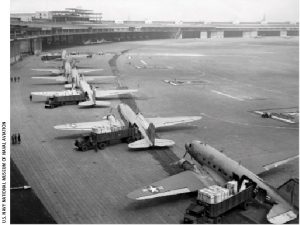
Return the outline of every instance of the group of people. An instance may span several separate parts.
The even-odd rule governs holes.
[[[18,134],[12,134],[11,138],[12,140],[12,144],[20,144],[21,142],[21,138],[20,133],[16,133]]]
[[[20,81],[20,77],[11,77],[10,80],[11,78],[11,82],[19,82]]]

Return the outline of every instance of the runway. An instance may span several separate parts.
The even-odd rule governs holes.
[[[11,83],[11,133],[22,133],[22,145],[11,145],[11,156],[28,183],[33,189],[57,223],[179,223],[192,197],[188,195],[177,196],[136,203],[125,196],[135,189],[164,178],[179,171],[177,167],[169,165],[183,156],[185,142],[199,139],[220,150],[235,160],[246,158],[258,160],[284,151],[288,155],[298,154],[298,124],[287,124],[280,121],[265,119],[250,112],[257,109],[298,107],[298,63],[298,38],[285,39],[277,38],[252,39],[196,40],[190,39],[123,42],[92,46],[83,46],[67,49],[71,51],[107,52],[107,54],[80,61],[79,66],[101,68],[105,70],[90,75],[117,75],[116,81],[105,84],[96,84],[98,88],[108,89],[122,88],[139,89],[135,99],[110,100],[114,108],[121,101],[129,105],[136,111],[141,111],[145,117],[164,116],[203,116],[202,120],[193,123],[163,130],[158,133],[159,137],[173,140],[177,143],[172,149],[139,151],[129,151],[125,144],[110,146],[103,151],[75,152],[73,142],[81,133],[54,130],[54,125],[76,122],[84,122],[100,120],[110,112],[110,108],[100,108],[82,109],[75,105],[64,106],[51,110],[44,109],[43,102],[30,102],[29,95],[31,91],[63,90],[63,84],[40,85],[47,82],[34,80],[29,77],[37,75],[31,68],[53,67],[52,63],[44,64],[39,57],[31,56],[11,67],[11,76],[21,76],[20,83]],[[290,178],[299,177],[298,161],[294,161],[270,173],[265,173],[263,179],[276,187]],[[174,78],[196,80],[203,79],[209,82],[199,85],[172,86],[162,80]]]

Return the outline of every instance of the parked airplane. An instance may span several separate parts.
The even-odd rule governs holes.
[[[52,61],[50,60],[57,61],[70,60],[74,59],[83,58],[92,58],[92,54],[83,53],[75,52],[67,53],[66,49],[65,51],[64,49],[61,54],[57,53],[50,53],[42,55],[41,58],[42,61]]]
[[[182,123],[186,123],[199,120],[203,117],[197,116],[185,116],[179,117],[159,118],[161,117],[153,118],[146,118],[140,113],[134,113],[132,109],[128,105],[124,104],[119,104],[118,108],[120,115],[124,118],[127,123],[135,124],[138,128],[141,133],[143,139],[134,142],[129,144],[128,147],[133,149],[142,148],[148,148],[153,146],[162,147],[167,146],[171,146],[175,144],[174,141],[162,139],[155,138],[155,128],[158,128],[170,126]],[[107,127],[107,124],[109,124],[109,120],[105,116],[105,120],[93,122],[81,123],[74,123],[70,124],[58,125],[53,128],[63,130],[75,130],[90,131],[96,127],[98,128]],[[117,124],[123,124],[121,121]],[[106,128],[102,130],[107,130]]]
[[[132,199],[139,200],[150,199],[159,197],[175,195],[184,193],[193,192],[206,187],[217,184],[222,186],[228,181],[233,179],[239,181],[239,187],[244,179],[256,185],[258,191],[266,194],[265,197],[275,203],[267,215],[268,221],[272,223],[285,223],[296,218],[297,217],[297,213],[293,206],[282,197],[279,194],[276,190],[265,182],[259,177],[257,175],[267,170],[270,170],[297,158],[300,156],[298,155],[284,159],[287,153],[278,155],[274,154],[270,157],[266,158],[262,157],[258,160],[245,159],[245,161],[236,162],[219,151],[212,147],[200,141],[193,141],[185,145],[187,153],[189,153],[192,158],[199,163],[200,167],[198,169],[196,165],[182,158],[178,163],[182,166],[185,171],[154,183],[146,187],[134,191],[128,194],[127,196]],[[281,159],[277,162],[270,161],[276,157]]]
[[[59,82],[71,83],[74,76],[74,74],[71,74],[75,71],[72,69],[76,68],[73,62],[71,60],[71,62],[67,60],[68,61],[64,61],[63,64],[62,68],[52,69],[32,69],[32,70],[44,72],[51,72],[51,73],[56,76],[42,77],[32,77],[32,79],[38,79],[51,80]],[[92,72],[104,70],[102,69],[76,69],[77,72],[81,74],[84,74]],[[93,81],[96,77],[93,77],[90,76],[85,78],[87,82],[88,81]],[[96,76],[100,79],[109,78],[113,78],[113,76]]]
[[[66,96],[77,95],[83,93],[84,93],[86,97],[86,101],[82,102],[79,103],[80,106],[109,106],[111,102],[107,101],[97,101],[96,98],[104,98],[118,95],[123,94],[127,94],[135,92],[137,92],[138,91],[134,89],[118,90],[97,90],[93,87],[87,83],[87,79],[89,78],[89,81],[93,81],[90,79],[93,78],[93,80],[102,78],[105,79],[109,78],[113,78],[113,76],[101,77],[97,76],[97,77],[85,77],[81,75],[79,75],[77,70],[73,68],[72,73],[72,82],[71,87],[68,83],[65,87],[74,89],[75,88],[79,89],[79,92],[61,91],[38,92],[31,92],[31,96],[43,96],[47,97],[58,96]]]
[[[104,39],[99,40],[97,39],[91,39],[81,42],[85,45],[91,45],[98,44],[109,43],[112,41],[108,41]]]

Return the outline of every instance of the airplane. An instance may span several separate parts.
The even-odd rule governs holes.
[[[47,97],[58,96],[66,96],[77,95],[82,93],[86,93],[85,94],[87,100],[79,103],[79,106],[109,106],[111,102],[107,101],[97,101],[96,98],[104,98],[123,94],[127,94],[137,92],[137,90],[135,89],[117,90],[98,90],[93,87],[89,84],[87,82],[87,78],[99,79],[100,78],[101,79],[102,77],[85,77],[79,74],[77,70],[73,68],[72,73],[72,84],[66,84],[65,87],[68,88],[72,88],[72,90],[76,88],[80,90],[76,92],[68,91],[60,91],[38,92],[31,92],[31,96],[43,96]],[[105,80],[107,78],[111,78],[111,76],[106,76],[108,77],[104,77]]]
[[[69,60],[73,59],[84,58],[92,58],[92,54],[90,54],[75,52],[67,53],[66,49],[65,51],[64,49],[61,54],[57,53],[50,53],[44,54],[41,56],[41,60],[44,61],[63,61],[69,59]]]
[[[63,62],[63,64],[62,68],[50,69],[32,69],[32,70],[44,72],[50,72],[55,76],[39,77],[32,77],[32,79],[39,79],[50,80],[60,82],[70,83],[72,82],[72,78],[75,75],[71,74],[75,71],[73,69],[75,68],[79,74],[84,74],[92,72],[104,70],[102,69],[76,69],[76,67],[74,64],[74,62],[66,60],[66,61]],[[88,81],[93,81],[96,77],[95,77],[90,76],[85,78],[87,82]],[[115,76],[96,76],[98,77],[96,78],[103,79],[108,78],[112,78]]]
[[[82,42],[84,45],[89,45],[100,44],[109,43],[112,41],[108,41],[104,39],[99,40],[97,39],[91,39],[93,40],[90,39]]]
[[[136,113],[127,105],[122,103],[118,105],[118,110],[122,118],[128,123],[133,125],[135,124],[141,133],[143,139],[134,142],[129,144],[128,147],[132,149],[147,148],[156,146],[157,147],[168,147],[174,145],[174,141],[163,139],[159,139],[155,138],[155,128],[158,128],[170,126],[182,123],[186,123],[199,120],[203,117],[197,116],[189,116],[175,117],[159,118],[161,117],[153,118],[146,118],[140,113]],[[88,131],[92,131],[92,129],[96,127],[98,128],[106,127],[108,123],[108,118],[107,120],[105,116],[105,119],[101,121],[81,123],[77,123],[58,125],[53,128],[61,130]],[[118,123],[121,124],[121,122]]]
[[[272,157],[262,157],[258,160],[249,158],[239,162],[235,161],[216,149],[200,141],[195,141],[185,144],[186,152],[184,156],[188,153],[199,165],[199,167],[184,158],[183,158],[177,162],[185,171],[169,177],[142,188],[136,190],[128,194],[127,197],[131,199],[139,200],[151,199],[166,196],[170,196],[185,193],[194,192],[200,189],[214,185],[218,185],[223,186],[226,182],[234,179],[238,181],[239,187],[245,179],[256,185],[257,190],[265,194],[266,199],[274,204],[267,215],[267,220],[271,223],[285,223],[296,218],[297,217],[297,213],[293,206],[278,193],[277,190],[272,187],[259,177],[258,175],[265,171],[270,170],[286,163],[299,157],[298,155],[286,158],[286,153],[280,152],[280,154],[272,154]],[[271,161],[274,157],[280,158],[278,162]]]

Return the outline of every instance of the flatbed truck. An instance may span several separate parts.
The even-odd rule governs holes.
[[[47,99],[45,103],[45,108],[49,108],[52,109],[57,107],[60,106],[68,104],[78,104],[78,103],[86,100],[86,97],[84,93],[78,93],[78,94],[62,96],[52,96]]]
[[[78,148],[76,149],[80,151],[85,151],[93,149],[97,150],[101,150],[105,149],[105,147],[111,144],[116,141],[120,141],[128,143],[141,139],[141,134],[137,127],[134,125],[129,125],[113,130],[109,132],[103,133],[91,132],[90,134],[83,136],[75,141],[74,145]]]
[[[255,186],[251,185],[245,189],[230,197],[221,202],[213,204],[206,203],[198,200],[196,202],[192,202],[186,210],[184,217],[183,223],[188,224],[198,223],[202,224],[207,223],[217,223],[217,224],[221,223],[222,217],[225,213],[234,208],[239,206],[245,210],[249,207],[249,202],[253,199],[254,193],[254,187]]]

